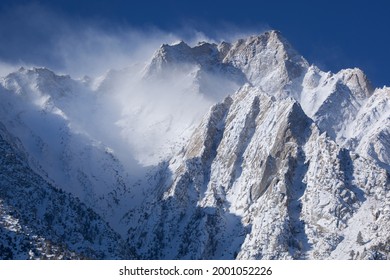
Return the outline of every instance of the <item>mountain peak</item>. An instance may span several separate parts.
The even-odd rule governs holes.
[[[226,63],[230,63],[235,67],[243,71],[247,78],[253,85],[258,86],[264,91],[274,94],[279,94],[279,92],[284,90],[286,86],[296,79],[303,76],[309,66],[308,62],[289,44],[287,40],[282,37],[278,31],[268,31],[259,35],[249,37],[245,39],[240,39],[234,43],[226,55],[223,61]]]
[[[341,76],[344,82],[353,90],[359,93],[357,97],[358,97],[363,99],[368,97],[371,96],[374,91],[374,88],[365,73],[360,69],[355,67],[356,68],[350,69],[345,69],[340,71],[339,73]]]
[[[213,43],[205,42],[201,42],[192,48],[183,41],[170,45],[163,45],[154,55],[151,62],[146,69],[146,76],[155,73],[162,73],[166,69],[174,69],[179,65],[191,65],[206,69],[213,69],[218,72],[227,73],[236,73],[238,76],[232,80],[241,81],[250,81],[253,85],[260,86],[264,91],[276,94],[293,80],[302,76],[309,66],[307,62],[291,45],[281,34],[279,31],[271,30],[258,35],[250,36],[244,39],[239,39],[234,43],[222,42],[218,45]],[[241,78],[245,75],[246,79]]]
[[[175,46],[188,47],[188,44],[183,41],[185,40],[180,40],[176,42],[171,45],[171,46]]]
[[[246,38],[239,39],[235,44],[238,45],[244,44],[245,45],[255,45],[260,44],[263,48],[272,49],[276,49],[285,51],[290,57],[295,57],[293,56],[299,55],[297,51],[291,45],[288,40],[283,37],[280,31],[275,30],[271,30],[257,35],[253,35]]]
[[[147,77],[151,75],[162,73],[168,70],[174,70],[178,67],[187,66],[200,68],[208,71],[215,68],[220,68],[223,58],[220,53],[220,47],[224,48],[223,52],[227,53],[226,47],[228,49],[227,45],[218,46],[214,43],[205,42],[203,41],[192,47],[191,47],[183,41],[170,45],[164,44],[154,55],[150,63],[146,68],[145,75]],[[234,70],[229,71],[234,73]]]
[[[70,79],[70,75],[64,75],[58,74],[54,72],[48,68],[44,67],[34,67],[30,68],[20,67],[18,70],[9,74],[8,77],[13,77],[16,75],[24,75],[28,76],[35,75],[42,78],[59,78]]]

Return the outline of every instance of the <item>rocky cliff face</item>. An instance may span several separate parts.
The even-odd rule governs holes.
[[[309,64],[276,30],[230,43],[213,44],[204,42],[192,47],[183,42],[162,46],[142,70],[138,66],[120,71],[112,71],[97,79],[74,80],[67,76],[59,76],[46,69],[20,70],[2,79],[0,88],[2,133],[1,177],[1,234],[5,237],[3,258],[55,257],[74,258],[213,259],[370,259],[389,258],[390,164],[389,88],[374,89],[361,69],[346,69],[334,74]],[[64,236],[64,224],[80,237],[80,244]],[[56,254],[40,254],[48,241]],[[39,196],[27,196],[31,190]],[[152,155],[145,160],[145,150]],[[54,207],[60,199],[61,209]]]
[[[139,253],[147,258],[155,258],[228,259],[232,258],[255,259],[347,258],[351,255],[369,257],[379,254],[376,248],[387,242],[385,231],[381,232],[372,205],[382,204],[383,212],[388,202],[382,201],[374,193],[378,191],[389,198],[389,175],[385,170],[349,151],[340,147],[324,133],[320,131],[314,122],[306,116],[298,103],[290,98],[278,99],[250,86],[245,86],[231,98],[226,98],[223,103],[214,106],[193,134],[189,143],[184,150],[170,161],[164,173],[172,175],[162,179],[154,199],[149,201],[129,240],[139,240]],[[361,244],[356,243],[358,232],[370,238]],[[388,219],[382,215],[384,230],[389,229]]]

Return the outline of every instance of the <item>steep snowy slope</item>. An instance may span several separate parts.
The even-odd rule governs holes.
[[[381,89],[376,89],[370,98],[366,102],[357,115],[355,119],[350,126],[350,133],[347,144],[363,156],[372,158],[384,167],[390,170],[390,93],[390,89],[385,87]]]
[[[342,70],[338,74],[325,73],[314,67],[311,66],[304,79],[302,88],[303,88],[300,100],[303,108],[308,115],[313,118],[321,129],[327,132],[330,136],[342,145],[344,140],[349,138],[352,132],[351,128],[351,124],[355,119],[359,111],[369,97],[371,96],[373,89],[365,74],[358,68]]]
[[[118,234],[114,232],[102,218],[75,198],[53,187],[37,174],[26,164],[27,160],[16,145],[20,144],[18,140],[9,135],[0,122],[0,259],[77,259],[81,258],[94,259],[112,259],[135,258],[131,251]]]
[[[389,242],[387,232],[390,222],[386,215],[375,215],[374,211],[386,212],[389,206],[389,174],[371,162],[341,148],[318,129],[304,113],[298,103],[291,98],[277,99],[249,86],[245,86],[236,95],[213,107],[197,129],[183,152],[171,160],[166,168],[166,175],[162,177],[154,198],[146,198],[144,208],[135,220],[129,239],[137,241],[139,254],[145,258],[183,258],[198,259],[265,258],[269,259],[302,258],[349,258],[352,248],[358,257],[369,258],[382,254],[376,249]],[[365,237],[363,244],[355,243],[358,232]]]
[[[58,76],[46,69],[21,70],[11,74],[2,80],[0,88],[1,99],[0,114],[2,121],[12,135],[20,140],[21,148],[26,151],[26,157],[32,169],[53,184],[74,195],[107,219],[113,225],[117,224],[116,219],[122,215],[120,201],[123,196],[129,195],[130,181],[128,177],[128,172],[136,172],[136,170],[125,171],[123,165],[115,156],[110,148],[97,139],[88,132],[95,132],[94,126],[99,124],[93,112],[96,108],[96,98],[81,84],[65,76]]]

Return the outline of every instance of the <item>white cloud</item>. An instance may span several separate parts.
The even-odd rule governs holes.
[[[4,77],[10,73],[15,71],[21,66],[17,67],[19,66],[15,64],[11,64],[5,63],[0,61],[0,77]]]
[[[156,30],[145,30],[141,31],[129,27],[123,30],[112,32],[105,31],[92,26],[86,26],[75,32],[63,34],[55,44],[58,52],[58,56],[62,63],[64,71],[76,76],[89,75],[96,76],[102,74],[110,69],[121,69],[133,64],[139,63],[143,63],[150,58],[156,49],[164,42],[171,42],[177,40],[177,37],[172,34]]]

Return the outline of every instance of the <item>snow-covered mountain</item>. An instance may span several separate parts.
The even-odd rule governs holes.
[[[181,41],[172,45],[162,45],[148,62],[120,70],[111,70],[101,77],[76,79],[56,74],[45,68],[21,69],[0,80],[1,167],[0,232],[5,241],[0,244],[0,258],[135,258],[158,259],[348,259],[390,258],[390,228],[390,125],[389,88],[374,89],[361,69],[345,69],[335,74],[323,71],[307,62],[276,30],[229,43],[224,41],[219,44],[202,42],[192,47]]]
[[[197,129],[185,149],[170,161],[165,173],[172,174],[163,178],[155,195],[144,208],[129,240],[139,240],[139,253],[149,258],[218,258],[268,259],[309,258],[350,258],[350,254],[367,257],[379,254],[376,248],[388,243],[389,220],[384,212],[389,202],[389,176],[386,170],[352,152],[340,147],[316,126],[304,113],[298,102],[290,98],[278,99],[247,85],[232,97],[213,107]],[[361,244],[355,243],[359,232],[365,241]]]
[[[83,259],[87,258],[108,259],[134,258],[134,253],[130,248],[116,232],[110,228],[107,222],[86,206],[78,199],[60,189],[56,188],[31,169],[27,162],[26,153],[22,151],[20,142],[8,133],[4,126],[0,124],[0,196],[0,259]]]

